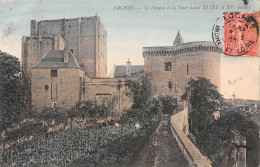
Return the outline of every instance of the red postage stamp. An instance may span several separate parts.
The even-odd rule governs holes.
[[[259,14],[257,13],[242,13],[232,12],[230,13],[224,13],[224,31],[223,33],[224,37],[223,41],[224,39],[223,53],[227,56],[259,56],[259,39],[258,41],[259,33]]]

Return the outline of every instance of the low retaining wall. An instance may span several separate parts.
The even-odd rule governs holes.
[[[188,107],[186,106],[185,108],[171,116],[172,121],[176,124],[179,128],[180,129],[187,135],[189,133],[188,128]]]
[[[194,167],[212,167],[212,166],[205,156],[203,156],[193,143],[192,143],[182,130],[181,127],[187,125],[185,125],[186,119],[180,119],[182,118],[186,118],[182,116],[187,114],[184,114],[188,111],[187,108],[183,108],[185,109],[171,116],[170,122],[171,126],[171,130],[173,135],[177,142],[180,149],[181,149],[182,153],[189,163],[189,166]],[[181,126],[180,121],[183,121],[183,125]]]

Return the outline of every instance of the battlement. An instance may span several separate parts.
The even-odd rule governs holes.
[[[148,73],[152,73],[153,77],[152,82],[153,87],[156,96],[173,96],[176,98],[180,99],[186,89],[187,85],[191,78],[203,77],[209,79],[214,84],[218,87],[220,86],[220,69],[221,51],[213,42],[207,41],[200,41],[185,43],[181,43],[182,40],[179,40],[179,42],[175,42],[176,45],[170,46],[143,47],[144,65],[144,71]]]
[[[200,41],[198,42],[193,42],[185,43],[173,46],[165,46],[147,47],[143,47],[143,56],[169,56],[181,54],[189,52],[197,52],[201,51],[214,52],[221,53],[221,51],[217,48],[213,42],[205,41]]]

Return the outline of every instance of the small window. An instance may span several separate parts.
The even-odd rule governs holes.
[[[71,53],[73,53],[73,49],[71,49]]]
[[[165,71],[171,71],[172,69],[172,67],[171,62],[167,62],[166,64],[165,62]]]
[[[57,77],[57,70],[51,70],[51,77]]]
[[[172,89],[172,82],[170,80],[168,83],[168,88],[171,89]]]
[[[45,90],[47,91],[49,89],[49,85],[45,85]]]
[[[189,65],[187,63],[187,75],[189,75]]]

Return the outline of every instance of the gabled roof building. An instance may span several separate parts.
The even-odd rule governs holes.
[[[114,67],[114,77],[117,78],[126,78],[135,77],[142,74],[143,72],[144,74],[144,66],[142,65],[131,65],[131,62],[128,60],[126,63],[126,65],[119,65]]]

